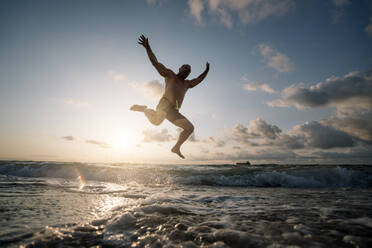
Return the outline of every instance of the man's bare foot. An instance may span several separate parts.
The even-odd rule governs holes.
[[[181,157],[183,160],[185,158],[180,151],[180,149],[179,148],[173,147],[171,150],[171,152],[175,153]]]
[[[143,105],[135,105],[131,106],[130,110],[134,111],[143,112],[147,109],[147,106]]]

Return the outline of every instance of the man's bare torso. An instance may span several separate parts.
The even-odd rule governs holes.
[[[179,107],[180,106],[181,106],[185,95],[189,87],[189,80],[184,80],[180,78],[174,73],[170,73],[170,75],[166,77],[165,78],[165,91],[163,97],[165,97],[169,100],[174,104],[176,104],[176,99]]]

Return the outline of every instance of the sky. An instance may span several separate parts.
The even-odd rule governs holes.
[[[254,163],[333,163],[372,163],[372,2],[368,0],[314,0],[306,1],[284,0],[110,0],[40,1],[3,0],[0,5],[0,159],[93,162],[164,163],[223,163],[249,160]],[[145,35],[159,61],[176,73],[181,64],[191,64],[190,78],[194,78],[204,71],[206,62],[210,62],[210,72],[202,83],[188,91],[180,112],[194,124],[195,132],[181,148],[187,159],[183,160],[169,151],[177,139],[180,130],[167,121],[158,126],[151,125],[142,113],[129,111],[131,104],[143,104],[154,109],[163,92],[164,80],[151,65],[144,48],[137,44],[138,36]]]

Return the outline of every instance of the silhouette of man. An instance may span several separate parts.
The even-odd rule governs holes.
[[[165,77],[165,91],[156,108],[156,110],[151,109],[144,105],[133,105],[129,110],[143,112],[150,122],[155,125],[160,125],[165,118],[178,127],[182,128],[183,130],[180,134],[177,142],[171,150],[182,158],[184,158],[180,150],[181,146],[193,132],[194,128],[193,124],[184,116],[179,111],[186,93],[189,88],[192,88],[199,84],[206,76],[209,70],[209,64],[207,61],[205,71],[195,79],[190,80],[186,80],[191,71],[191,66],[187,64],[181,66],[177,74],[160,63],[159,63],[150,46],[148,39],[143,35],[141,35],[138,43],[144,47],[152,64],[161,76]]]

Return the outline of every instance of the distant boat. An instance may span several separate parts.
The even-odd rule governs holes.
[[[248,161],[244,162],[238,162],[235,164],[241,166],[244,165],[242,166],[250,165],[252,164]]]

